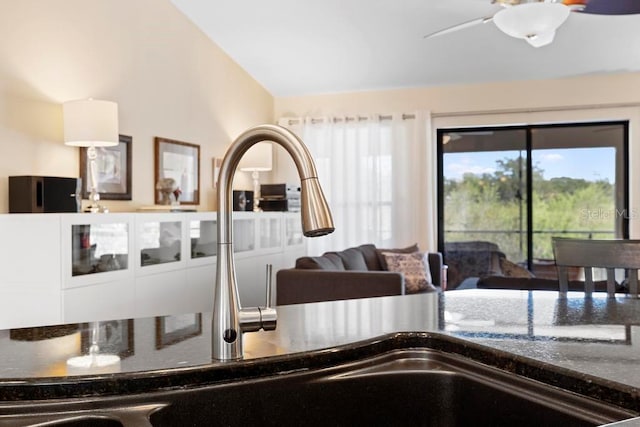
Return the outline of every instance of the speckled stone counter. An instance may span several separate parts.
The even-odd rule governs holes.
[[[0,331],[0,400],[11,401],[122,394],[222,381],[233,381],[305,368],[324,367],[396,349],[422,347],[460,354],[489,365],[640,412],[640,374],[636,368],[640,358],[638,349],[640,318],[640,300],[620,296],[613,300],[597,293],[591,300],[570,292],[568,299],[558,299],[558,293],[496,290],[464,290],[444,293],[352,300],[278,307],[278,328],[274,331],[245,334],[245,360],[221,363],[211,361],[210,313],[194,314]],[[98,330],[97,341],[101,352],[118,356],[118,363],[98,371],[69,365],[69,359],[88,353],[94,330]]]

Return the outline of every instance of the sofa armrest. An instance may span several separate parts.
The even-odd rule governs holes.
[[[282,269],[276,273],[276,305],[282,305],[326,301],[396,295],[403,295],[405,291],[404,277],[401,273],[382,271],[371,272],[363,271],[339,271],[292,269]]]
[[[443,268],[443,258],[441,252],[436,252],[434,253],[428,253],[427,257],[431,275],[433,285],[441,288],[443,282],[442,278]]]

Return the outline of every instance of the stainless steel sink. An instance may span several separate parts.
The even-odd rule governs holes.
[[[212,381],[206,379],[195,387],[188,385],[203,379],[203,372],[186,372],[190,380],[142,393],[118,396],[96,396],[28,402],[0,403],[0,426],[55,426],[59,427],[106,426],[243,426],[260,424],[277,426],[318,425],[326,426],[379,425],[442,426],[594,426],[632,418],[638,413],[488,366],[457,354],[424,348],[403,348],[352,358],[352,362],[321,368],[305,368],[314,364],[302,354],[293,371],[273,370],[272,362],[267,360],[233,365],[217,365],[237,372],[223,381],[219,375]],[[246,371],[261,366],[246,377]]]

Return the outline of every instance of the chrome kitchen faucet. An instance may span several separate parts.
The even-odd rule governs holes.
[[[272,141],[283,147],[293,157],[301,182],[301,214],[303,234],[308,237],[315,237],[325,235],[334,231],[333,219],[318,180],[314,162],[306,146],[294,133],[280,126],[266,124],[253,127],[242,133],[231,145],[224,156],[219,173],[217,193],[217,219],[218,243],[216,280],[212,324],[212,358],[218,360],[235,360],[243,358],[242,333],[275,329],[277,320],[277,312],[267,300],[265,307],[240,308],[233,252],[232,235],[232,187],[233,177],[241,158],[250,147],[261,141]]]

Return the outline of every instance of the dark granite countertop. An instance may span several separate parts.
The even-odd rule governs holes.
[[[278,328],[274,331],[245,334],[245,359],[237,362],[211,362],[210,313],[194,314],[0,331],[0,400],[11,401],[144,392],[148,390],[241,379],[305,368],[323,367],[394,349],[424,347],[461,354],[490,365],[640,412],[640,375],[634,367],[640,359],[638,350],[640,318],[640,300],[621,295],[614,299],[598,294],[586,300],[581,293],[571,294],[566,300],[558,299],[558,293],[541,291],[467,290],[443,293],[352,300],[278,307]],[[118,355],[117,362],[98,370],[84,369],[67,361],[88,353],[94,325],[99,327],[98,342],[101,352]]]

